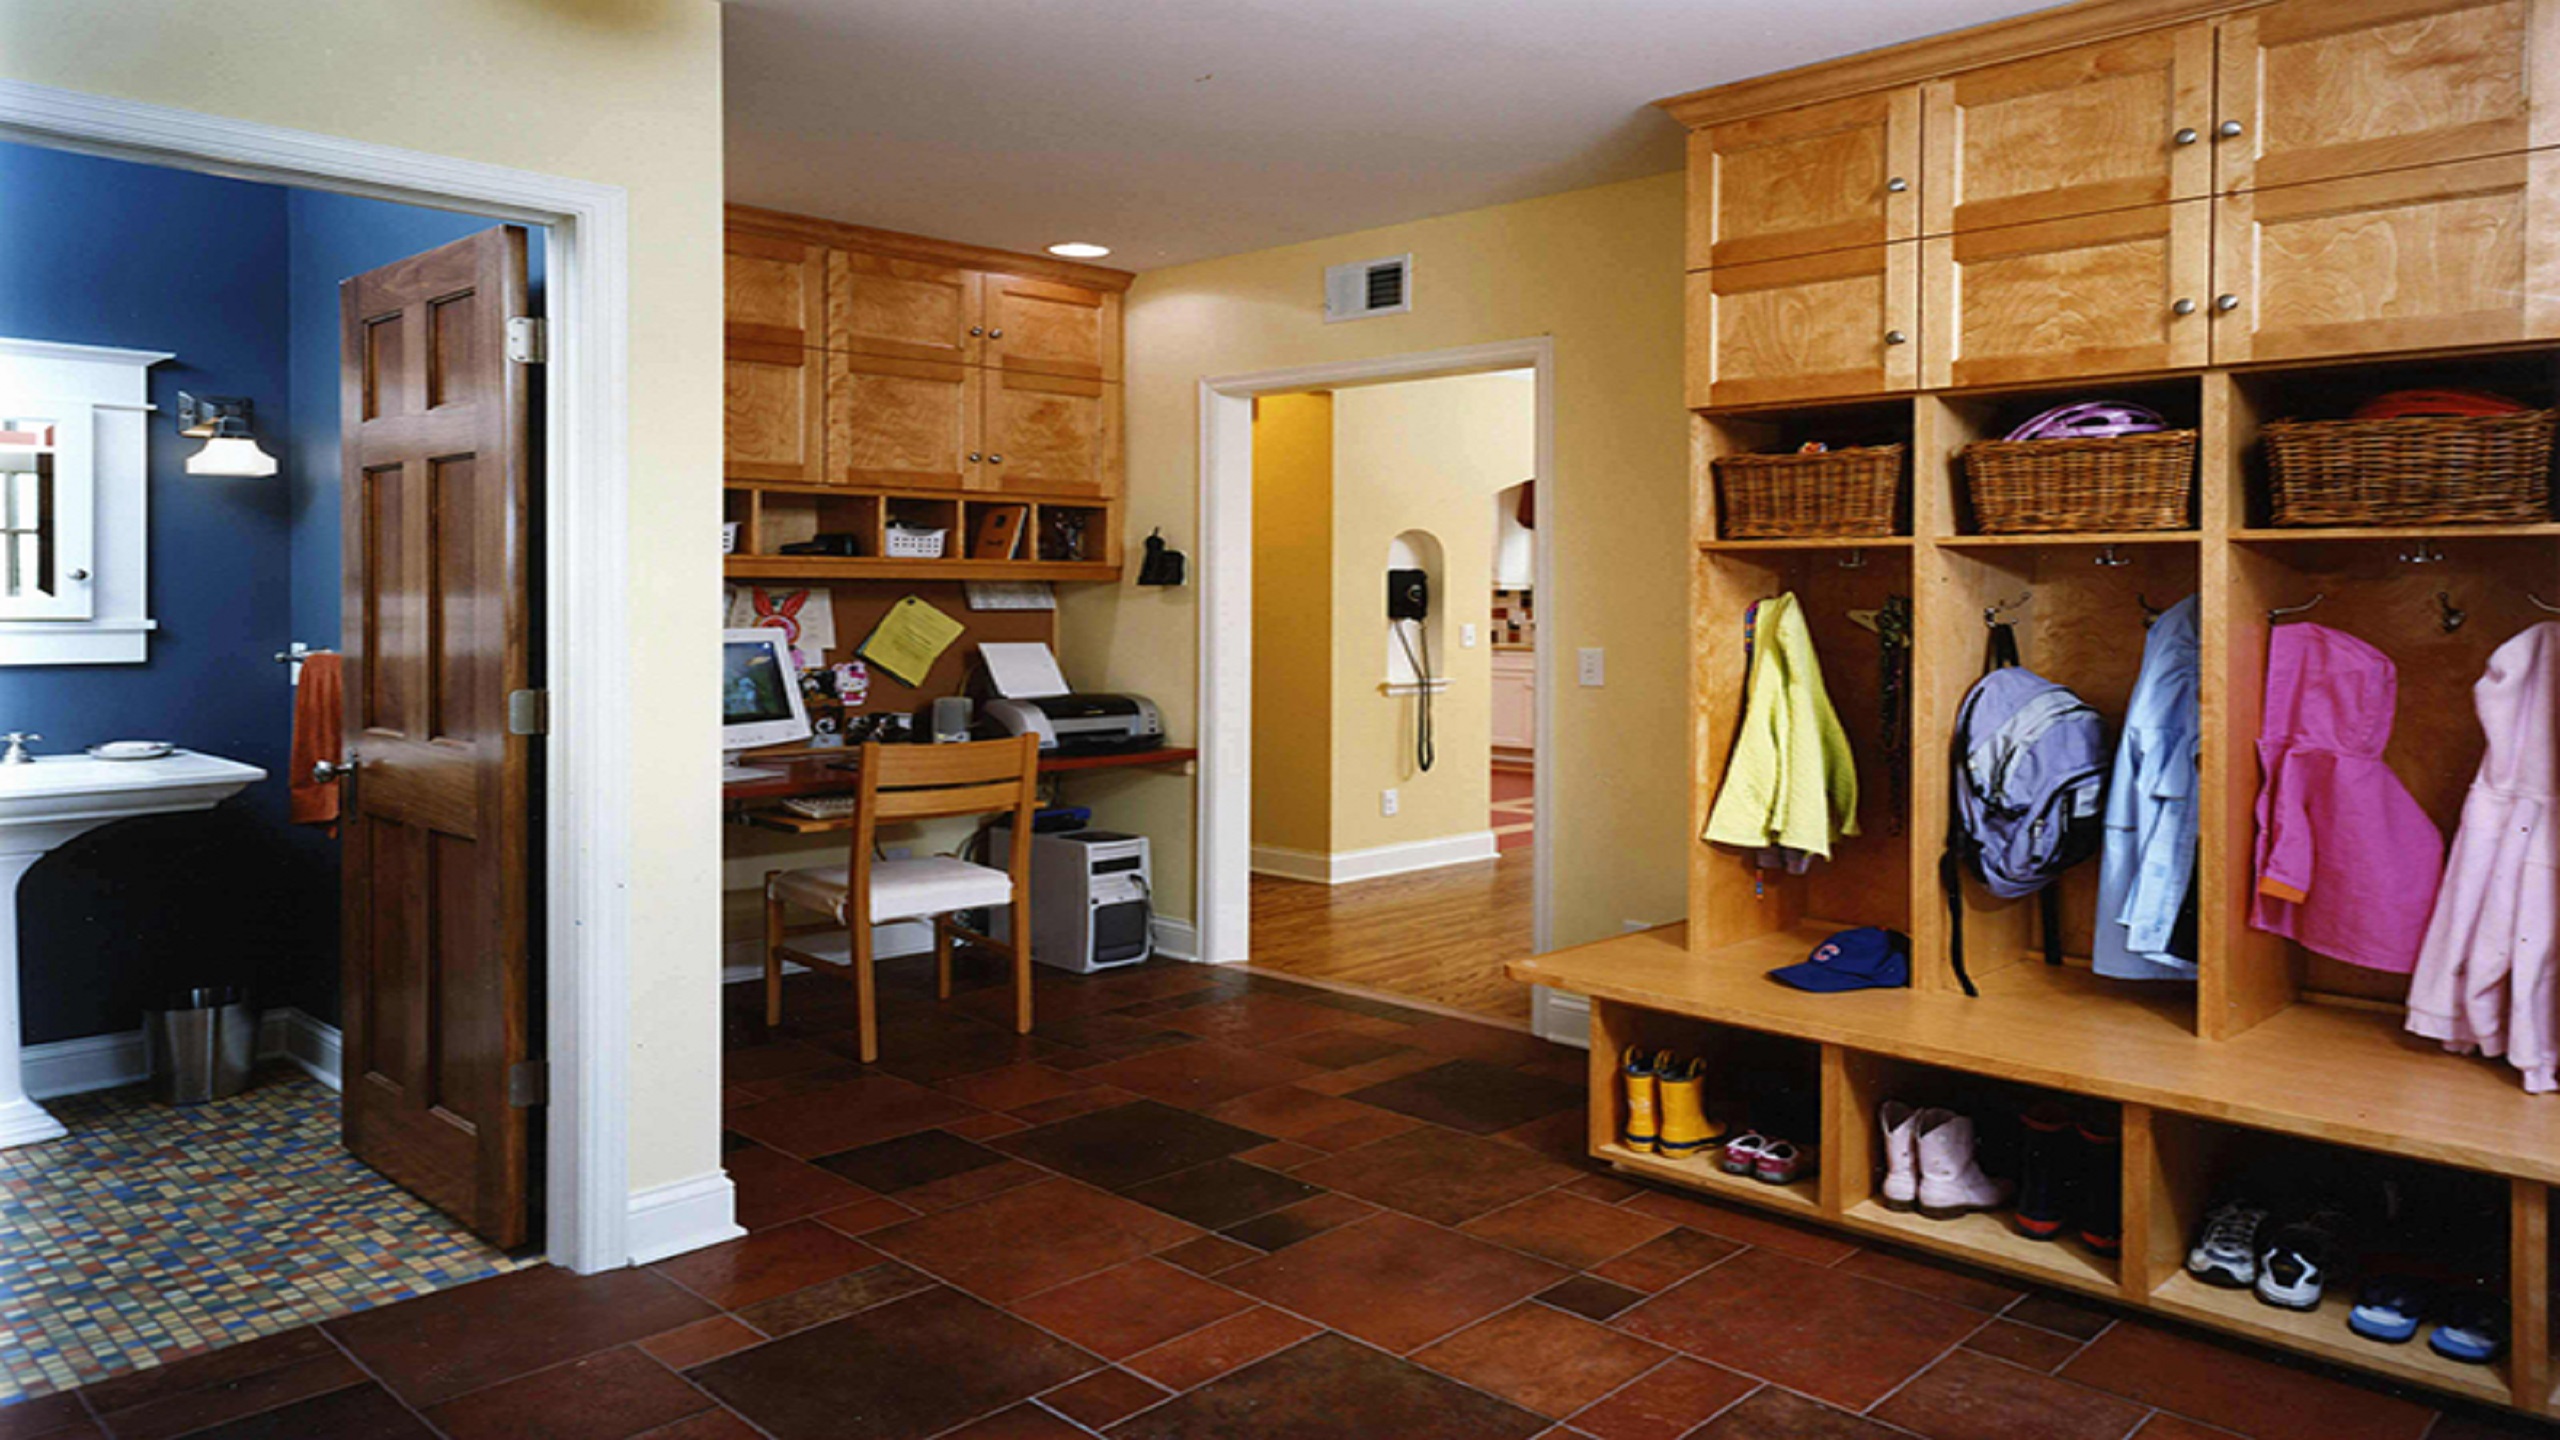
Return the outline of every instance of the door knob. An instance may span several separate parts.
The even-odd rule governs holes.
[[[2179,316],[2188,316],[2196,313],[2198,306],[2194,299],[2182,297],[2174,302],[2172,306],[2173,313]]]
[[[2224,138],[2235,138],[2245,134],[2245,127],[2243,123],[2236,119],[2222,121],[2217,127],[2217,134]]]
[[[1905,178],[1897,176],[1889,179],[1886,184],[1886,189],[1891,193],[1903,193],[1909,190],[1909,182]]]
[[[332,762],[325,760],[316,761],[312,767],[311,778],[313,784],[329,784],[343,779],[353,774],[362,763],[359,758],[351,756],[343,763]]]
[[[1884,339],[1887,346],[1899,346],[1907,343],[1908,337],[1905,331],[1897,329],[1887,331]]]
[[[2226,293],[2217,297],[2215,304],[2217,310],[2225,313],[2236,311],[2241,305],[2241,298],[2235,294]]]
[[[2174,143],[2180,147],[2191,146],[2199,142],[2201,137],[2198,131],[2191,127],[2181,127],[2174,135]]]

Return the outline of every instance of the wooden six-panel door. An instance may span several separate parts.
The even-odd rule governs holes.
[[[534,684],[530,584],[533,509],[528,377],[506,354],[507,319],[525,313],[527,233],[501,226],[342,282],[343,636],[346,676],[343,872],[343,1135],[351,1153],[496,1244],[512,1248],[530,1237],[531,1112],[511,1092],[517,1066],[530,1062],[531,740],[508,733],[509,692]]]

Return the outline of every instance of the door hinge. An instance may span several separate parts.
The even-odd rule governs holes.
[[[514,1064],[509,1070],[508,1085],[508,1103],[515,1108],[532,1108],[547,1104],[547,1061],[531,1060]]]
[[[538,364],[547,362],[547,329],[545,320],[538,317],[512,317],[506,323],[506,355],[509,360],[517,363]]]
[[[540,689],[517,689],[509,692],[507,699],[507,727],[509,735],[534,736],[547,735],[549,728],[548,692]]]

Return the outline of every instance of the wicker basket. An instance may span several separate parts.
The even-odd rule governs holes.
[[[2560,411],[2540,410],[2485,417],[2436,417],[2269,423],[2263,428],[2269,465],[2271,523],[2280,526],[2545,522],[2551,519],[2550,477],[2554,430]]]
[[[1805,453],[1724,456],[1714,462],[1720,497],[1721,539],[1890,536],[1895,532],[1908,447],[1894,444]]]
[[[1963,447],[1959,453],[1966,468],[1976,529],[1985,534],[2178,530],[2192,527],[2191,487],[2198,436],[2192,429],[2122,436],[2023,441],[1981,441]]]

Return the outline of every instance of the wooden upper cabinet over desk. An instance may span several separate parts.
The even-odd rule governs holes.
[[[1932,389],[2200,367],[2209,360],[2210,203],[2201,200],[1925,239],[1923,243],[1927,353],[1922,383]]]
[[[990,490],[1111,497],[1119,491],[1120,386],[1089,379],[1010,370],[989,370],[984,374],[983,431],[985,462],[973,483]]]
[[[2560,144],[2560,103],[2535,104],[2536,91],[2553,84],[2560,61],[2560,4],[2552,0],[2292,0],[2272,7],[2235,14],[2222,22],[2216,155],[2218,185],[2228,193],[2510,153]]]
[[[1918,232],[1920,107],[1917,87],[1907,88],[1733,122],[1694,132],[1689,141],[1689,266],[1692,270],[1847,249],[1913,238]]]
[[[983,306],[980,274],[967,269],[838,248],[829,253],[828,347],[839,352],[902,359],[971,364],[980,363]]]
[[[2212,184],[2213,26],[2199,22],[1985,68],[1928,84],[1924,93],[1927,159],[1923,192],[1925,234],[1940,235],[2202,198]]]
[[[825,352],[793,346],[730,339],[726,347],[724,374],[724,472],[730,479],[817,483],[825,481],[823,412],[825,379]]]
[[[1688,276],[1687,371],[1688,403],[1693,407],[1749,405],[1911,390],[1918,380],[1916,332],[1919,305],[1918,244],[1906,241],[1762,263],[1720,266]]]
[[[1050,279],[991,273],[983,277],[986,364],[997,369],[1096,380],[1120,380],[1121,295]]]
[[[731,341],[816,349],[824,344],[827,252],[823,246],[730,230],[726,235],[724,278],[726,334]]]
[[[865,487],[956,490],[977,481],[980,465],[980,398],[985,371],[952,363],[879,356],[829,355],[826,400],[827,481]]]
[[[2238,194],[2219,201],[2213,358],[2223,364],[2560,338],[2560,152],[2540,151]]]

